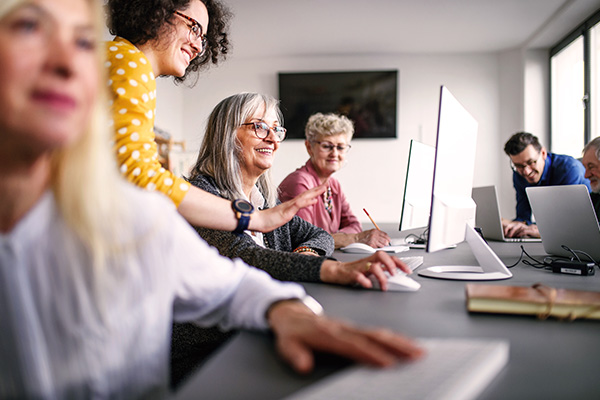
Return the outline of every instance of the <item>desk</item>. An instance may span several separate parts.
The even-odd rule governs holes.
[[[414,276],[422,285],[421,290],[412,293],[394,292],[385,293],[323,284],[304,284],[307,292],[321,302],[329,316],[352,321],[364,325],[388,327],[412,337],[483,338],[506,338],[510,343],[510,360],[507,366],[482,395],[480,399],[600,399],[600,321],[563,322],[552,319],[540,321],[532,317],[503,315],[469,314],[465,306],[464,281],[448,281]],[[271,336],[258,333],[242,332],[216,353],[182,388],[176,395],[177,399],[203,398],[210,399],[278,399],[290,394],[347,365],[334,357],[326,357],[308,377],[298,376],[277,358]],[[552,286],[574,289],[600,291],[600,270],[591,278],[559,274],[532,268],[521,263],[510,271],[515,275],[509,280],[488,282],[492,284],[527,286],[537,282]],[[456,248],[429,254],[421,250],[412,250],[399,256],[424,255],[424,267],[442,264],[476,264],[468,245],[463,243]],[[515,263],[520,255],[520,244],[490,242],[491,247],[508,266]],[[543,257],[545,253],[540,243],[527,243],[522,246],[533,256]],[[358,259],[357,254],[336,253],[335,257],[343,261]],[[403,237],[406,233],[394,231],[394,226],[386,227],[391,237]]]

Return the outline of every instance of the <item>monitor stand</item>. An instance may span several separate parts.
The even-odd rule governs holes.
[[[501,280],[511,278],[512,274],[493,251],[475,230],[475,229],[467,224],[466,227],[466,241],[469,245],[480,266],[463,266],[459,265],[445,266],[436,266],[425,268],[419,271],[417,275],[433,278],[456,280]]]

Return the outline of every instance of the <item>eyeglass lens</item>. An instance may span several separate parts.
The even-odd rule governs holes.
[[[270,130],[272,130],[279,141],[282,141],[285,137],[286,133],[286,129],[280,126],[270,127],[266,123],[262,122],[253,122],[253,128],[257,137],[261,139],[266,138],[269,134]]]
[[[192,18],[178,11],[175,11],[175,14],[187,20],[190,24],[188,25],[189,29],[189,38],[190,42],[195,42],[201,39],[201,47],[198,56],[203,54],[206,48],[206,44],[207,40],[205,35],[203,35],[203,31],[202,27],[199,22]]]
[[[351,146],[349,145],[335,145],[331,143],[327,142],[317,142],[322,150],[326,152],[330,152],[336,149],[339,153],[343,153],[349,150]]]
[[[511,165],[514,170],[523,170],[528,167],[533,168],[536,164],[538,160],[537,159],[535,160],[531,160],[527,161],[524,165],[520,164],[515,164],[511,162]]]

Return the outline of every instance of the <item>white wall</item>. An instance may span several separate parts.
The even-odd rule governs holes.
[[[397,139],[355,140],[347,164],[336,176],[340,180],[358,218],[366,222],[367,217],[358,212],[365,206],[376,220],[383,222],[399,222],[409,143],[412,138],[431,145],[435,145],[440,84],[446,85],[480,123],[475,185],[500,184],[500,175],[511,175],[501,151],[500,135],[500,110],[501,88],[499,55],[495,54],[434,55],[384,54],[384,55],[281,58],[257,59],[232,57],[221,66],[204,74],[194,88],[174,87],[170,81],[160,82],[158,90],[161,103],[157,112],[157,125],[171,131],[176,137],[185,139],[190,149],[198,150],[205,120],[216,103],[228,95],[242,91],[256,91],[277,95],[277,71],[313,71],[367,69],[399,69],[399,106]],[[284,141],[277,155],[273,173],[276,183],[307,160],[307,155],[301,140]],[[181,111],[177,117],[176,105],[182,105]],[[510,203],[512,196],[505,202]]]
[[[155,125],[159,128],[165,130],[172,135],[176,139],[185,138],[184,125],[184,99],[185,95],[180,86],[176,86],[173,82],[172,78],[159,78],[157,81],[157,111],[155,121]]]
[[[525,89],[524,126],[526,131],[533,133],[537,136],[543,144],[549,144],[550,131],[549,122],[550,103],[549,74],[549,50],[527,50],[525,57]]]
[[[523,92],[524,82],[523,59],[524,53],[520,50],[504,51],[498,55],[499,63],[499,113],[500,117],[498,122],[499,134],[496,139],[499,162],[496,166],[496,183],[498,190],[501,213],[505,218],[513,219],[516,215],[515,208],[516,201],[512,181],[512,171],[509,165],[509,160],[503,150],[504,144],[515,132],[524,130],[524,99]]]

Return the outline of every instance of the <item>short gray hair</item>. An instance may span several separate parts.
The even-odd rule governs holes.
[[[354,132],[354,125],[352,121],[345,116],[332,113],[325,114],[317,113],[310,116],[305,128],[305,137],[310,142],[315,142],[320,136],[333,136],[341,134],[345,134],[350,142]]]
[[[204,137],[195,166],[191,170],[189,181],[200,175],[207,175],[214,178],[219,189],[222,197],[233,200],[244,196],[241,175],[240,159],[241,148],[238,142],[236,133],[238,128],[248,121],[261,105],[264,105],[266,112],[275,111],[281,125],[283,121],[283,117],[278,105],[279,101],[269,95],[254,93],[239,93],[231,96],[221,101],[212,111],[208,120]],[[269,207],[275,206],[277,201],[277,189],[272,180],[269,169],[258,178],[257,185],[261,193],[265,198]]]
[[[589,150],[594,149],[596,158],[600,161],[600,137],[596,137],[596,138],[587,143],[583,149],[582,154],[584,154]]]

